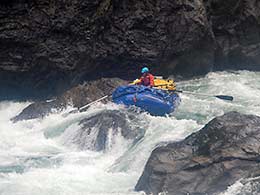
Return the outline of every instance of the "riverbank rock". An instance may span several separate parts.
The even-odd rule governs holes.
[[[60,96],[52,100],[48,101],[42,101],[36,102],[31,104],[27,107],[18,115],[11,120],[15,122],[22,120],[26,120],[30,119],[41,118],[45,116],[50,113],[59,112],[67,108],[67,106],[72,106],[76,108],[79,108],[106,95],[111,94],[113,90],[117,87],[121,85],[127,84],[127,81],[122,80],[117,78],[109,79],[111,78],[102,78],[102,79],[91,81],[75,87],[67,91]]]
[[[258,176],[260,175],[259,167],[260,165],[260,117],[251,115],[245,115],[235,112],[231,112],[216,118],[211,121],[202,129],[186,138],[185,140],[157,148],[153,151],[145,167],[144,171],[135,188],[138,191],[144,191],[148,193],[158,194],[160,192],[166,192],[171,195],[202,194],[213,194],[221,192],[227,189],[227,187],[233,184],[240,179]]]
[[[121,111],[115,110],[110,110],[108,111],[104,111],[88,118],[83,119],[79,124],[81,127],[78,131],[73,130],[73,132],[69,134],[71,144],[72,143],[78,145],[79,149],[84,150],[104,151],[111,149],[116,142],[116,139],[120,139],[121,137],[133,143],[137,141],[143,137],[145,133],[145,128],[135,125],[141,123],[139,118],[133,113],[126,113]]]

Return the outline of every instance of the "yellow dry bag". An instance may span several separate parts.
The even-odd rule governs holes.
[[[174,81],[175,80],[170,79],[164,80],[166,79],[162,79],[162,77],[156,77],[155,75],[154,84],[154,88],[155,88],[166,90],[170,90],[172,91],[176,90],[176,85]],[[140,79],[138,79],[134,80],[131,84],[130,82],[130,85],[134,85],[140,82]]]

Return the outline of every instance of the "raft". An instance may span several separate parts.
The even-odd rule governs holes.
[[[126,86],[121,86],[119,87],[113,92],[112,97],[113,102],[117,104],[123,104],[127,106],[135,106],[140,108],[145,111],[149,112],[151,115],[158,116],[163,116],[171,113],[174,112],[180,101],[180,98],[177,93],[167,91],[167,90],[152,88],[144,86],[138,85],[130,85]]]

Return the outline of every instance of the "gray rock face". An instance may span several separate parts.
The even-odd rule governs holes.
[[[142,128],[133,126],[132,123],[139,122],[137,118],[134,114],[128,113],[128,114],[118,111],[104,111],[89,118],[83,119],[79,124],[81,127],[81,129],[71,136],[72,143],[78,145],[80,149],[85,150],[103,151],[109,149],[114,142],[115,142],[116,136],[121,136],[126,139],[135,142],[142,138],[144,136],[145,130]]]
[[[0,2],[0,44],[0,97],[16,97],[25,94],[40,97],[48,94],[59,93],[72,84],[95,77],[106,76],[136,77],[144,63],[152,66],[154,70],[170,73],[174,72],[192,74],[200,74],[205,73],[212,69],[214,57],[214,38],[207,17],[205,6],[201,0],[192,1],[148,0],[143,1],[99,0],[72,0],[66,1],[58,0],[54,2],[42,0],[37,1],[17,0]]]
[[[240,179],[250,177],[259,176],[260,154],[259,155],[260,143],[260,117],[240,114],[236,112],[231,112],[219,117],[215,118],[199,131],[191,135],[181,142],[173,143],[158,148],[153,151],[145,167],[144,171],[135,188],[138,191],[144,191],[148,193],[156,194],[163,191],[167,192],[172,195],[191,194],[213,194],[224,191],[228,186],[233,184]]]
[[[107,78],[91,81],[73,88],[67,91],[60,96],[51,101],[41,101],[33,103],[24,109],[22,112],[12,119],[13,123],[22,120],[26,120],[30,119],[41,118],[45,116],[50,113],[62,111],[64,109],[69,105],[79,108],[106,95],[111,94],[114,89],[119,86],[127,83],[126,81],[116,78],[109,79]]]
[[[244,68],[254,70],[260,70],[260,56],[259,52],[260,42],[260,6],[258,0],[229,1],[221,0],[196,0],[192,1],[174,0],[71,0],[64,1],[60,0],[52,1],[40,0],[36,1],[20,0],[5,1],[0,2],[0,98],[4,99],[11,98],[20,98],[24,96],[43,98],[51,94],[60,94],[70,86],[74,86],[83,80],[88,80],[99,77],[121,77],[134,79],[142,66],[147,63],[156,74],[181,74],[185,76],[190,76],[204,74],[214,69],[218,70],[230,68],[235,69]]]
[[[260,70],[260,55],[259,51],[260,45],[260,34],[259,36],[260,28],[259,24],[260,18],[260,4],[258,0],[250,0],[236,1],[232,0],[228,1],[222,0],[204,0],[207,9],[208,17],[211,22],[212,26],[212,30],[214,34],[217,45],[215,53],[215,69],[219,69],[221,70],[230,68],[231,69],[239,69]]]

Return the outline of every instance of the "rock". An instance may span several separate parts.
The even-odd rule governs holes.
[[[87,82],[86,81],[83,85],[79,85],[67,91],[60,97],[58,99],[59,102],[67,102],[78,108],[83,106],[106,95],[111,95],[115,88],[122,85],[126,85],[130,82],[117,78],[102,78],[100,79]]]
[[[79,124],[82,127],[77,131],[73,131],[73,133],[69,136],[72,143],[78,145],[79,149],[84,150],[104,151],[109,149],[116,142],[115,140],[117,136],[121,136],[126,139],[132,142],[136,142],[144,136],[145,131],[143,128],[134,126],[132,123],[138,123],[139,119],[134,115],[136,114],[126,113],[116,110],[111,110],[109,111],[105,111],[97,114],[88,118],[83,119]]]
[[[210,23],[207,18],[207,12],[202,0],[191,1],[171,0],[156,1],[152,0],[141,1],[137,0],[132,1],[108,0],[71,0],[67,1],[59,0],[54,2],[42,0],[34,1],[18,0],[0,2],[0,21],[1,25],[0,44],[0,98],[20,98],[25,96],[41,98],[45,98],[55,94],[60,94],[72,85],[77,85],[80,81],[106,77],[135,78],[144,64],[151,66],[155,72],[167,74],[178,73],[184,73],[188,75],[194,75],[206,73],[212,69],[214,60],[214,36],[211,29]]]
[[[182,141],[168,144],[168,145],[156,148],[152,153],[145,167],[144,171],[135,188],[138,191],[144,191],[149,194],[150,193],[157,194],[163,191],[171,195],[192,194],[213,194],[221,192],[227,189],[227,187],[239,180],[260,175],[259,169],[260,157],[259,153],[260,143],[260,117],[251,115],[245,115],[235,112],[231,112],[216,118],[209,122],[204,128],[188,137]]]
[[[207,9],[208,17],[212,24],[212,30],[215,36],[217,44],[217,48],[215,52],[216,56],[215,63],[215,70],[235,69],[260,70],[260,55],[259,51],[260,45],[260,36],[259,34],[260,30],[259,26],[260,16],[260,5],[258,0],[229,1],[228,1],[222,0],[204,0]]]
[[[24,109],[23,109],[21,113],[11,119],[14,123],[19,121],[26,120],[34,119],[38,118],[42,118],[50,113],[62,111],[66,106],[66,103],[64,102],[60,102],[55,99],[56,100],[46,101],[42,101],[34,103],[31,104]]]
[[[162,74],[166,76],[174,74],[181,75],[185,78],[198,75],[202,75],[212,70],[239,69],[260,70],[260,56],[259,52],[260,42],[260,6],[257,0],[230,1],[220,0],[196,0],[192,1],[172,0],[86,0],[56,0],[55,2],[42,0],[35,1],[21,0],[8,1],[0,2],[0,99],[36,98],[45,99],[54,95],[61,94],[71,86],[75,86],[83,81],[97,79],[103,77],[120,77],[126,79],[134,79],[139,72],[141,66],[148,65],[155,74]]]
[[[26,107],[22,112],[12,119],[13,123],[22,120],[26,120],[30,119],[41,118],[45,116],[50,113],[59,112],[67,108],[67,106],[73,106],[79,108],[106,95],[111,94],[113,90],[117,87],[121,85],[127,84],[127,82],[123,80],[116,78],[103,78],[101,79],[87,82],[81,85],[79,85],[67,91],[60,96],[50,101],[41,101],[33,103]]]

